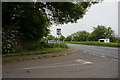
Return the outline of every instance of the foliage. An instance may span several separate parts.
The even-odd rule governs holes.
[[[45,38],[48,40],[55,40],[55,37],[53,35],[49,35]]]
[[[23,34],[21,34],[17,31],[13,30],[15,31],[11,31],[3,32],[2,37],[2,52],[5,53],[11,53],[16,51],[17,50],[21,49],[20,41],[21,42],[19,39],[22,35]],[[18,37],[19,35],[19,38]]]
[[[42,38],[47,36],[49,33],[49,29],[50,25],[54,23],[57,24],[62,24],[71,22],[72,23],[77,22],[77,20],[83,18],[87,10],[91,5],[97,3],[95,2],[79,2],[75,3],[71,2],[57,2],[59,3],[53,2],[18,2],[5,2],[3,3],[2,4],[2,28],[5,35],[3,35],[3,37],[7,38],[3,40],[3,47],[4,45],[8,46],[6,45],[10,44],[5,41],[9,40],[6,36],[8,35],[5,33],[9,32],[12,33],[12,31],[18,31],[20,35],[21,34],[22,34],[21,36],[15,35],[20,42],[18,42],[21,48],[17,48],[19,49],[18,50],[26,48],[32,48],[32,46],[35,46]],[[15,47],[14,49],[16,49],[17,47],[12,45],[12,48]],[[7,48],[9,47],[5,47]],[[4,51],[6,50],[2,50]],[[11,50],[10,52],[12,52]]]
[[[116,41],[120,44],[120,37],[116,37]]]
[[[56,42],[59,38],[57,37],[55,37]]]
[[[2,55],[5,56],[21,56],[26,55],[39,54],[43,54],[56,52],[63,51],[69,48],[65,43],[61,43],[60,45],[60,49],[58,46],[60,44],[56,43],[55,46],[52,47],[48,46],[48,43],[40,43],[36,46],[33,47],[35,48],[22,50],[18,52],[9,53],[5,54]]]
[[[118,39],[114,34],[114,32],[111,27],[108,27],[108,28],[104,26],[98,25],[97,27],[93,27],[93,31],[94,32],[90,33],[86,31],[80,31],[72,34],[68,36],[67,36],[65,40],[68,41],[98,41],[98,39],[104,39],[109,38],[111,42],[118,42],[119,41],[119,37]]]
[[[72,41],[72,36],[70,35],[66,37],[65,40],[66,41]]]
[[[77,32],[73,34],[72,33],[73,39],[73,41],[87,41],[89,39],[89,35],[91,35],[86,31],[80,31],[78,32]]]
[[[108,38],[110,38],[111,41],[112,38],[111,38],[114,34],[114,31],[110,28],[112,27],[105,28],[107,27],[99,25],[96,27],[94,27],[94,29],[92,33],[91,34],[94,40],[97,41],[98,39],[102,39],[103,37],[103,39]]]
[[[69,48],[67,47],[69,46],[64,43],[59,43],[61,44],[57,43],[56,42],[55,47],[58,47],[60,44],[60,48]]]
[[[39,54],[43,54],[56,52],[63,51],[67,49],[68,48],[46,48],[41,50],[27,51],[22,51],[14,53],[9,53],[1,55],[3,56],[23,56],[28,55]]]
[[[65,38],[62,34],[60,37],[60,41],[64,41]]]

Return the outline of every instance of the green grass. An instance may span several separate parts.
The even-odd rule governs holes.
[[[32,51],[24,51],[13,53],[9,53],[1,55],[4,56],[23,56],[28,55],[39,54],[43,54],[55,52],[63,51],[67,49],[68,48],[44,48],[46,49]]]
[[[100,46],[113,47],[120,47],[120,44],[118,43],[111,43],[113,42],[109,43],[100,42],[90,41],[83,42],[71,41],[65,41],[65,43],[69,43],[78,44],[91,45]]]
[[[18,52],[12,53],[6,53],[2,54],[3,58],[5,56],[23,56],[28,55],[39,54],[43,54],[56,52],[63,51],[69,48],[66,44],[62,43],[61,42],[60,47],[59,49],[58,44],[54,44],[56,45],[53,47],[46,47],[45,49],[45,47],[41,49],[42,48],[38,46],[35,50],[22,50]]]

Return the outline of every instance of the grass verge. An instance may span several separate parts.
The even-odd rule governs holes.
[[[41,50],[28,51],[24,51],[13,53],[2,54],[3,57],[12,56],[23,56],[27,55],[40,54],[52,53],[66,50],[67,49],[69,48],[45,48]]]
[[[83,42],[71,41],[65,41],[65,43],[69,43],[78,44],[91,45],[99,46],[112,47],[120,47],[120,44],[118,43],[111,43],[113,42],[109,43],[100,42],[90,41]]]
[[[52,58],[57,57],[64,56],[75,53],[77,50],[72,50],[74,51],[66,52],[65,54],[61,54],[51,55],[46,55],[35,57],[23,58],[19,58],[11,60],[5,60],[1,61],[4,63],[11,62],[21,61],[26,60],[30,60],[41,59]]]

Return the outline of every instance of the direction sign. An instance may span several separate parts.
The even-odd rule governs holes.
[[[61,29],[59,27],[57,30],[57,35],[61,35]]]
[[[48,40],[48,43],[56,43],[56,40]]]

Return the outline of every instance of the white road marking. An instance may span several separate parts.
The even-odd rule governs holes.
[[[106,57],[104,56],[99,56],[104,58]]]
[[[79,59],[75,61],[82,63],[83,64],[94,64],[91,62],[80,59]]]
[[[27,70],[30,69],[35,69],[48,68],[52,68],[61,67],[72,66],[76,66],[81,64],[67,64],[69,65],[64,65],[52,66],[40,67],[35,67],[23,68],[24,70],[27,69]]]
[[[84,62],[84,64],[92,64],[92,62]]]
[[[38,66],[38,67],[28,67],[28,68],[22,68],[22,70],[28,70],[28,69],[57,68],[57,67],[69,67],[69,66],[77,66],[82,64],[94,64],[91,62],[80,59],[77,59],[78,60],[68,61],[68,62],[73,62],[73,61],[76,61],[79,62],[79,63],[76,63],[76,64],[67,64],[65,65],[63,64],[63,65],[55,65],[55,64],[62,64],[62,63],[55,63],[53,66],[43,66],[43,67],[42,66]],[[67,62],[63,62],[63,63],[67,63]],[[82,63],[80,64],[80,63]]]

